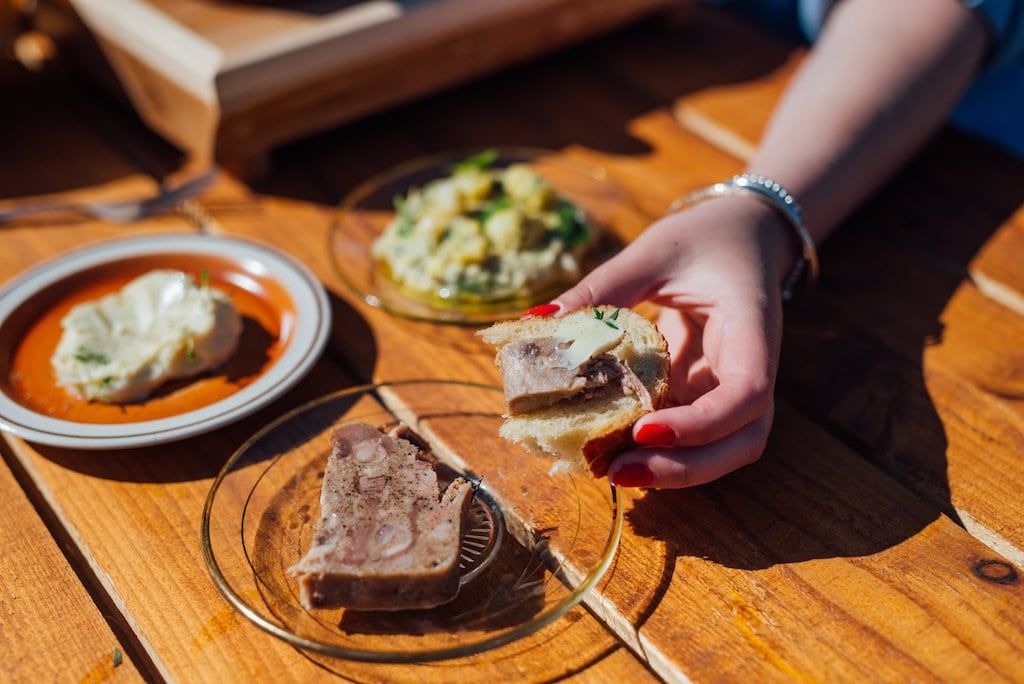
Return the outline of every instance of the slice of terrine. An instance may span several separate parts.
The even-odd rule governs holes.
[[[460,547],[463,524],[472,499],[472,485],[458,477],[441,494],[436,473],[426,454],[409,440],[385,434],[368,424],[351,423],[336,430],[321,489],[321,511],[309,552],[288,571],[298,582],[301,603],[307,608],[344,607],[361,610],[395,610],[433,607],[453,600],[458,592]]]

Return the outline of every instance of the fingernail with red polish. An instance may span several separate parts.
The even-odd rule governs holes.
[[[611,477],[612,483],[618,486],[629,487],[648,487],[653,483],[654,477],[652,471],[645,465],[641,463],[631,463],[623,466],[613,473]]]
[[[537,317],[548,317],[558,312],[561,308],[559,304],[555,303],[549,303],[536,306],[528,310],[522,317],[523,319],[536,316]]]
[[[674,431],[669,427],[664,425],[653,423],[642,425],[636,433],[634,439],[637,444],[648,446],[665,446],[673,444],[676,438]]]

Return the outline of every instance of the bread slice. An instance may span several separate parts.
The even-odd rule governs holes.
[[[556,459],[550,472],[581,471],[590,470],[596,477],[604,477],[614,456],[632,445],[631,431],[633,424],[648,411],[641,400],[632,394],[615,394],[611,396],[566,399],[552,405],[517,415],[508,415],[499,432],[502,437],[538,454],[545,454]],[[669,357],[666,340],[652,323],[633,311],[609,306],[602,306],[568,313],[556,318],[533,318],[499,323],[476,334],[499,350],[507,344],[524,340],[557,337],[560,321],[573,316],[610,317],[618,311],[615,321],[625,331],[617,344],[606,352],[624,363],[637,376],[649,393],[654,407],[660,407],[668,393]]]

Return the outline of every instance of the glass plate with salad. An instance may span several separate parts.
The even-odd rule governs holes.
[[[476,324],[517,316],[525,309],[569,287],[646,223],[620,188],[608,180],[604,170],[551,151],[487,149],[473,154],[451,155],[408,163],[373,179],[355,190],[343,203],[332,236],[332,253],[339,276],[367,302],[401,316],[440,322]]]

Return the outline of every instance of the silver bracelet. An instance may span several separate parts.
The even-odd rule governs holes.
[[[769,204],[785,217],[794,230],[801,244],[801,257],[792,267],[782,282],[782,298],[785,303],[793,299],[802,279],[804,290],[812,288],[818,279],[819,271],[819,263],[816,246],[803,220],[800,208],[794,197],[778,183],[767,177],[749,174],[742,174],[725,181],[697,190],[674,201],[668,209],[668,213],[673,213],[704,200],[727,195],[751,195]]]

